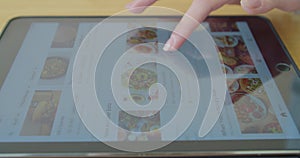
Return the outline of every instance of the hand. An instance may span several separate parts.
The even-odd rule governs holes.
[[[286,11],[294,11],[300,8],[300,0],[194,0],[190,7],[176,27],[169,39],[166,43],[164,49],[166,51],[173,51],[179,48],[190,35],[197,26],[213,11],[221,7],[226,4],[241,4],[242,8],[246,11],[251,14],[258,14],[267,12],[273,9],[273,8],[277,8]],[[125,6],[132,12],[137,13],[143,12],[148,6],[150,6],[158,0],[135,0]]]

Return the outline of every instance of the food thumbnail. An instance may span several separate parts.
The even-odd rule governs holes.
[[[128,84],[124,82],[129,78],[129,88],[137,90],[148,90],[151,86],[152,84],[157,83],[157,73],[151,70],[143,68],[136,68],[130,76],[129,72],[122,75],[123,85],[127,85]]]
[[[134,45],[143,43],[152,42],[157,42],[157,30],[156,28],[144,27],[146,28],[142,28],[134,30],[128,33],[129,35],[127,41],[128,44],[130,45]]]
[[[69,62],[68,60],[62,57],[54,56],[53,57],[49,57],[47,58],[42,71],[40,78],[46,80],[54,79],[59,78],[65,75],[67,71]]]
[[[54,48],[73,48],[76,39],[78,27],[78,24],[76,23],[60,23],[58,27],[51,47]]]
[[[52,128],[56,113],[60,98],[61,94],[61,91],[36,91],[33,97],[26,116],[20,135],[23,136],[49,136],[51,133]]]
[[[160,114],[159,112],[151,111],[134,111],[137,113],[145,113],[151,115],[148,117],[139,117],[128,114],[127,112],[121,111],[119,114],[119,125],[120,129],[118,132],[118,139],[122,141],[138,141],[157,140],[161,140],[161,133],[159,132],[160,124]]]
[[[234,22],[226,22],[214,21],[216,22],[211,22],[209,23],[211,32],[238,32],[239,30],[237,24]]]
[[[234,103],[234,108],[236,113],[239,120],[240,121],[244,123],[250,123],[254,121],[260,120],[265,118],[267,114],[267,108],[263,101],[256,97],[252,95],[243,93],[234,93],[236,94],[232,95],[232,99]]]
[[[241,36],[237,36],[235,35],[231,36],[225,35],[213,36],[218,48],[219,49],[221,62],[226,66],[223,67],[227,68],[223,71],[227,74],[231,73],[236,74],[257,74],[257,71],[255,67],[252,59],[244,41],[243,40]]]
[[[258,78],[243,78],[239,80],[239,83],[241,87],[241,89],[247,93],[252,94],[262,94],[264,91],[263,85],[261,80]]]
[[[261,133],[282,133],[282,130],[277,118],[273,111],[274,111],[272,106],[264,89],[262,81],[258,78],[243,78],[239,79],[231,79],[227,81],[229,87],[233,86],[233,88],[229,88],[230,93],[233,106],[242,134]]]

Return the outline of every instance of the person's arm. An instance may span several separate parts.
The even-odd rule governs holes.
[[[273,8],[277,8],[286,11],[294,11],[300,9],[300,0],[194,0],[192,4],[175,29],[166,44],[164,48],[165,51],[173,51],[179,48],[190,35],[197,26],[213,11],[221,7],[226,4],[241,4],[244,10],[251,14],[258,14],[267,12],[273,9]],[[135,0],[125,6],[130,10],[135,13],[140,13],[149,6],[156,2],[158,0]]]

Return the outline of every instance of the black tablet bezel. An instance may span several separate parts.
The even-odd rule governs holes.
[[[26,143],[22,142],[10,143],[0,143],[0,157],[5,156],[68,156],[79,156],[81,157],[90,156],[152,156],[203,156],[234,155],[300,155],[300,139],[296,140],[229,140],[207,141],[188,141],[174,142],[164,148],[154,151],[142,153],[131,153],[119,151],[109,147],[103,143],[97,142],[76,142],[60,143],[56,142],[42,143]],[[248,24],[259,47],[263,53],[263,56],[266,61],[268,66],[271,71],[272,76],[275,76],[279,73],[274,68],[278,62],[284,62],[292,65],[299,77],[300,72],[275,30],[270,21],[265,18],[256,16],[212,16],[207,19],[207,21],[228,21],[232,22],[239,21],[246,21]],[[99,17],[71,17],[19,17],[11,20],[7,25],[1,35],[0,40],[5,34],[5,32],[9,30],[11,25],[16,21],[20,19],[31,19],[45,21],[57,21],[57,19],[64,20],[78,19],[77,20],[106,18],[105,16]],[[274,51],[276,49],[276,55],[271,55]],[[270,45],[267,44],[263,41],[269,41]],[[18,37],[18,38],[22,43],[22,38]],[[17,52],[16,45],[13,46]],[[187,148],[182,148],[182,146],[187,146]],[[265,38],[260,38],[259,36],[263,36]],[[285,146],[288,143],[290,147]],[[147,17],[138,17],[141,18],[149,18]],[[165,18],[173,18],[169,16]],[[180,17],[172,17],[176,19]],[[264,30],[259,32],[256,30]],[[131,17],[123,17],[126,18],[133,18]],[[26,31],[23,35],[25,36]]]

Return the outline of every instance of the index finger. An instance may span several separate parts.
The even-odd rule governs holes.
[[[213,11],[219,8],[225,4],[233,1],[229,0],[194,0],[191,6],[185,14],[179,23],[176,27],[166,44],[164,48],[165,51],[175,51],[175,50],[180,48],[180,47],[191,34],[199,25],[202,21],[204,21],[207,16]]]
[[[143,12],[146,8],[156,2],[158,0],[135,0],[131,2],[126,5],[126,8],[130,10],[129,11],[133,12],[134,13],[139,13]]]

